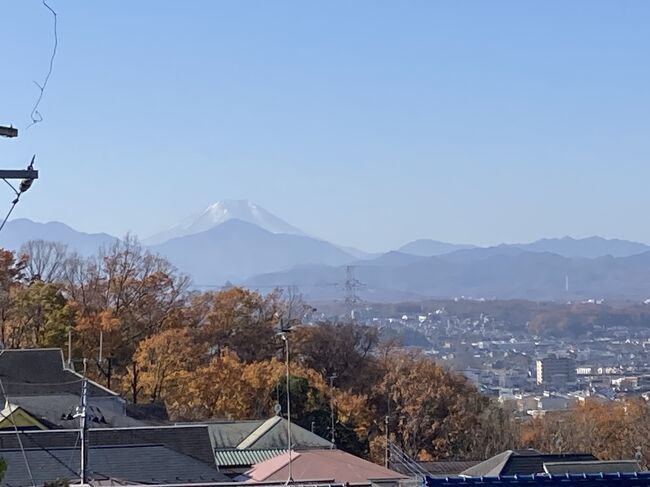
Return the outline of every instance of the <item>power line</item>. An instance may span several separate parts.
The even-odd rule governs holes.
[[[12,203],[0,226],[0,231],[2,230],[7,222],[13,211],[18,202],[18,198],[16,198]]]
[[[315,283],[311,284],[307,283],[299,284],[276,284],[252,285],[242,284],[238,285],[210,284],[194,284],[193,287],[199,289],[218,289],[216,290],[228,289],[232,287],[241,287],[247,289],[271,289],[302,288],[312,288],[335,287],[340,286],[340,283]]]
[[[78,471],[71,468],[76,454],[76,449],[80,438],[80,434],[81,433],[77,432],[77,436],[74,445],[73,445],[71,454],[67,463],[49,450],[48,447],[44,446],[34,439],[35,438],[27,433],[27,438],[29,438],[32,444],[39,448],[39,449],[45,453],[55,461],[71,472],[74,475],[78,475]],[[36,468],[34,471],[35,475],[37,475],[44,470],[48,466],[48,462],[44,462],[41,466]],[[68,446],[63,448],[69,448]]]
[[[19,431],[14,419],[11,411],[8,417],[13,425],[17,439],[19,444],[29,477],[33,487],[37,487],[36,486],[27,455],[25,451]],[[5,403],[10,407],[11,403],[10,404],[9,398],[6,392],[2,379],[0,377],[0,389],[5,399]],[[5,353],[5,349],[0,350],[0,356]]]
[[[14,192],[17,196],[19,194],[15,187],[5,178],[2,178],[2,179]]]
[[[40,104],[43,98],[53,70],[55,57],[56,57],[58,46],[58,20],[56,11],[48,4],[46,0],[42,0],[42,4],[50,11],[53,17],[53,24],[54,38],[53,47],[50,59],[47,73],[42,84],[34,81],[34,84],[39,88],[39,94],[30,114],[31,122],[26,128],[27,130],[34,125],[43,121],[43,117],[38,110]]]
[[[13,200],[9,209],[0,226],[0,232],[4,227],[5,225],[20,199],[20,194],[12,184],[5,178],[2,180],[13,190],[17,197]]]
[[[4,382],[4,384],[9,385],[32,386],[41,386],[39,387],[48,386],[62,386],[66,385],[77,384],[83,381],[83,379],[78,379],[78,380],[63,382],[46,382],[38,383],[16,382]]]

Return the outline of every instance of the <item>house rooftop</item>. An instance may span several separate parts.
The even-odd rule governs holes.
[[[185,423],[189,424],[206,426],[210,433],[210,437],[215,451],[221,449],[243,449],[255,450],[286,449],[287,443],[287,420],[279,416],[274,416],[266,420],[249,420],[219,421],[199,423]],[[331,442],[292,422],[291,429],[291,445],[296,449],[323,448],[332,448],[333,446]]]
[[[229,479],[218,471],[215,467],[161,445],[146,444],[144,445],[119,445],[96,447],[90,447],[88,454],[88,465],[89,477],[102,480],[116,478],[122,481],[152,484],[211,482],[228,481]],[[57,480],[77,480],[80,476],[80,451],[78,447],[71,448],[60,447],[56,448],[28,448],[23,451],[19,449],[1,449],[0,455],[7,463],[7,469],[1,485],[10,486],[40,485]]]
[[[436,476],[445,475],[456,475],[478,464],[478,461],[421,461],[417,464],[432,475]]]
[[[426,482],[427,487],[462,487],[481,486],[508,487],[523,486],[532,487],[537,486],[546,487],[650,487],[650,472],[636,472],[634,473],[603,473],[581,474],[550,475],[546,474],[520,475],[493,477],[478,477],[474,478],[460,477],[427,477]]]
[[[297,451],[288,452],[254,465],[245,475],[247,483],[283,481],[289,478],[289,463],[291,463],[291,474],[293,479],[298,482],[331,483],[365,483],[407,480],[407,476],[367,461],[342,451],[334,449],[323,450],[315,449],[296,452]]]
[[[576,453],[554,454],[545,454],[535,450],[530,449],[526,450],[507,450],[473,466],[461,472],[461,475],[472,477],[492,477],[514,475],[521,475],[540,474],[545,472],[544,467],[544,463],[563,462],[574,462],[595,461],[598,459],[590,454]]]
[[[172,450],[210,465],[216,465],[208,431],[205,425],[190,425],[184,426],[117,428],[99,428],[90,430],[88,437],[90,447],[126,446],[133,445],[162,445]],[[38,448],[42,449],[61,448],[70,448],[78,445],[78,429],[57,430],[44,430],[22,431],[18,435],[13,431],[0,432],[0,450],[11,449],[19,449],[21,444],[26,448]]]
[[[66,367],[62,350],[58,348],[43,348],[39,349],[6,349],[0,352],[0,379],[7,397],[67,394],[74,394],[78,396],[81,392],[81,386],[82,376],[73,370]],[[88,381],[88,396],[93,397],[100,396],[119,397],[118,394],[92,381]],[[7,399],[1,396],[2,403]]]

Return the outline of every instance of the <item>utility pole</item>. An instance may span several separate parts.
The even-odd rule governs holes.
[[[4,221],[0,226],[0,230],[3,228],[13,209],[18,202],[22,193],[26,192],[31,186],[34,180],[38,179],[38,171],[33,168],[35,158],[35,154],[32,158],[31,162],[26,169],[22,170],[6,169],[0,169],[0,179],[5,180],[14,191],[17,197],[13,200],[12,205]],[[0,126],[0,136],[7,138],[14,138],[18,136],[18,130],[11,126]],[[17,190],[8,180],[22,180]]]
[[[288,334],[291,330],[291,327],[285,328],[282,318],[280,319],[279,328],[277,335],[283,340],[285,347],[286,384],[286,390],[287,398],[286,396],[287,414],[287,448],[289,460],[288,468],[289,472],[285,485],[293,484],[292,455],[291,417],[290,386],[290,349],[289,345]]]
[[[88,430],[86,413],[87,411],[87,379],[84,372],[84,376],[82,382],[82,390],[81,405],[79,414],[80,422],[80,440],[81,444],[80,481],[82,485],[87,485],[88,477],[88,440],[87,436]],[[85,367],[85,360],[84,362],[84,369]]]
[[[385,449],[385,468],[389,468],[389,416],[385,416],[385,444],[386,442]]]
[[[33,169],[31,165],[26,169],[22,170],[0,169],[0,179],[9,179],[32,180],[38,179],[38,171]],[[0,126],[0,136],[7,138],[14,138],[18,136],[18,130],[11,126]]]
[[[329,378],[330,388],[330,399],[331,421],[331,437],[332,449],[335,448],[335,421],[334,402],[333,387],[334,381],[337,377],[337,373],[333,373]]]
[[[80,403],[73,411],[61,416],[61,420],[68,420],[72,421],[79,418],[80,448],[80,485],[87,485],[88,477],[88,408],[87,404],[88,388],[88,381],[86,376],[87,366],[87,360],[83,358],[83,366],[82,387]]]
[[[61,419],[65,421],[73,421],[79,418],[80,452],[80,485],[87,485],[89,478],[89,463],[88,459],[89,453],[89,443],[88,439],[89,427],[89,422],[108,424],[99,410],[94,410],[93,406],[88,406],[88,385],[87,370],[88,360],[83,358],[83,373],[81,382],[82,384],[81,396],[79,405],[75,407],[73,411],[62,415]]]
[[[67,362],[68,368],[73,369],[74,369],[72,358],[72,332],[71,327],[68,331],[68,353]]]

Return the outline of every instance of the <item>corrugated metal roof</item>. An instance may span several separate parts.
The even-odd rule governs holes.
[[[224,450],[215,450],[215,456],[216,462],[219,467],[249,467],[260,462],[273,458],[286,452],[284,449],[228,449]]]
[[[609,487],[613,486],[630,487],[650,486],[650,472],[636,472],[634,473],[599,473],[555,475],[518,475],[510,476],[469,478],[465,477],[427,477],[426,482],[427,487],[448,487],[463,486],[468,487],[472,486],[491,485],[496,487],[524,485],[530,486],[563,487],[569,487],[574,485],[580,487]]]
[[[570,473],[576,474],[585,473],[627,473],[638,472],[641,470],[637,461],[633,460],[607,460],[603,461],[562,462],[545,462],[543,466],[546,473],[556,475]]]

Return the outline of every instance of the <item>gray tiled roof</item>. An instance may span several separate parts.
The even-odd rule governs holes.
[[[90,448],[88,456],[89,476],[97,479],[115,478],[132,482],[165,484],[166,483],[189,483],[227,481],[227,477],[217,471],[215,467],[160,445],[122,445]],[[29,449],[25,451],[34,480],[37,486],[57,479],[74,480],[79,479],[80,452],[78,448]],[[30,477],[21,450],[12,448],[11,450],[0,450],[0,457],[4,458],[8,466],[6,473],[0,485],[19,486],[31,485]]]
[[[507,450],[473,466],[463,471],[461,474],[474,477],[493,476],[499,476],[504,469],[507,462],[513,452],[511,450]]]
[[[245,448],[252,449],[263,449],[286,448],[287,444],[287,420],[279,416],[275,416],[265,421],[238,445],[236,446],[241,449]],[[332,448],[331,442],[292,422],[291,429],[291,441],[293,449],[326,448]]]
[[[207,423],[214,449],[230,449],[234,448],[245,449],[285,449],[287,445],[287,421],[283,418],[275,416],[265,420],[223,421]],[[294,448],[329,448],[333,445],[327,440],[293,423],[291,427],[292,437],[292,444]]]
[[[262,420],[251,420],[249,421],[225,421],[211,422],[207,424],[212,444],[214,448],[235,448],[247,437],[261,425],[265,422]]]
[[[65,367],[62,349],[6,349],[0,352],[0,377],[8,397],[56,394],[80,394],[81,388],[81,376]],[[119,396],[89,380],[89,396]]]
[[[10,403],[20,406],[35,418],[65,428],[72,428],[76,427],[77,421],[62,420],[61,416],[74,410],[74,408],[80,404],[80,398],[78,395],[66,394],[56,394],[58,395],[35,396],[10,397]],[[144,426],[147,424],[122,414],[117,413],[109,407],[104,407],[100,404],[96,404],[91,396],[89,400],[93,415],[102,417],[107,423],[101,423],[89,422],[89,427],[93,428],[102,427],[131,427]]]
[[[474,466],[480,462],[476,461],[423,461],[418,463],[421,467],[432,475],[456,475]]]
[[[151,427],[123,428],[104,428],[91,430],[88,435],[88,441],[91,446],[118,446],[158,444],[206,463],[214,465],[214,456],[207,428],[204,424],[185,426]],[[46,430],[44,431],[25,431],[20,433],[20,437],[25,448],[57,448],[74,447],[78,439],[78,430]],[[0,432],[0,449],[15,449],[20,447],[16,434],[10,430],[6,432]]]

